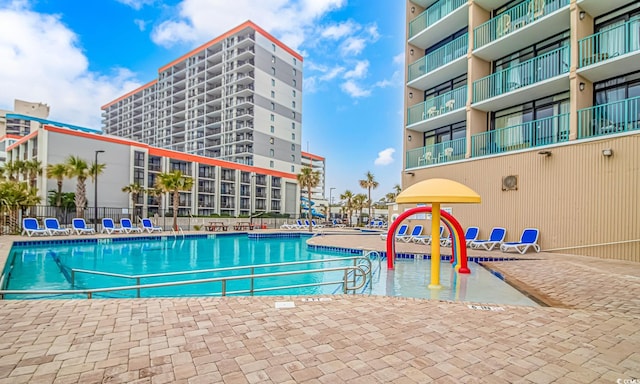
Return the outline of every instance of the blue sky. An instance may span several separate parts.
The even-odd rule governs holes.
[[[302,149],[327,158],[327,197],[332,186],[335,200],[348,188],[355,193],[366,193],[357,183],[370,170],[381,185],[371,193],[374,200],[381,198],[399,183],[402,164],[402,97],[404,73],[404,3],[393,0],[138,0],[0,0],[0,109],[13,109],[13,99],[47,103],[51,108],[50,119],[100,129],[100,106],[156,78],[158,68],[247,20],[251,20],[304,56]]]

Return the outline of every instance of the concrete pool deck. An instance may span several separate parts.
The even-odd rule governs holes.
[[[0,383],[301,383],[425,383],[429,382],[508,383],[637,383],[640,376],[640,263],[636,263],[540,252],[514,256],[520,260],[489,263],[491,268],[501,271],[508,279],[554,307],[522,307],[491,304],[469,307],[469,303],[373,296],[271,297],[247,297],[159,299],[0,301]],[[384,242],[376,235],[355,235],[346,230],[334,235],[329,231],[310,240],[317,245],[384,250]],[[11,241],[25,237],[0,237],[0,261],[3,265]],[[425,246],[397,243],[397,251],[424,252]],[[470,251],[471,256],[503,256],[502,252]],[[277,303],[293,304],[292,308],[276,308]]]

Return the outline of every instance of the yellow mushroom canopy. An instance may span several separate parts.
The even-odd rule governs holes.
[[[460,183],[447,179],[435,178],[425,180],[412,185],[400,193],[396,198],[396,203],[480,203],[481,199],[479,195],[470,188]]]

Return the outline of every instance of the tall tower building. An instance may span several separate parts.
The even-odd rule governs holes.
[[[543,249],[593,256],[640,261],[640,223],[636,213],[640,211],[637,187],[640,183],[640,50],[640,1],[625,0],[406,0],[406,49],[404,157],[403,188],[429,178],[449,178],[467,185],[482,195],[482,204],[450,207],[464,226],[480,226],[482,236],[488,236],[492,227],[507,227],[507,241],[518,241],[524,228],[540,228],[540,243]]]
[[[288,173],[300,172],[301,157],[302,87],[302,56],[291,49],[252,22],[248,21],[158,69],[158,78],[137,89],[110,102],[103,106],[103,132],[128,138],[157,147]]]

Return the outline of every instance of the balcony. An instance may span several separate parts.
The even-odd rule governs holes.
[[[428,8],[409,23],[409,43],[417,47],[425,49],[438,42],[442,36],[449,36],[468,24],[468,9],[469,5],[467,0],[440,0]]]
[[[430,99],[422,103],[413,106],[408,109],[407,122],[408,126],[413,130],[425,132],[439,127],[461,121],[466,119],[467,86],[466,85],[446,93]]]
[[[578,44],[579,52],[578,73],[593,82],[604,80],[621,74],[634,72],[640,70],[640,20],[636,19],[615,27],[595,34],[580,40]]]
[[[466,73],[467,69],[467,61],[466,56],[468,49],[468,34],[465,34],[419,59],[415,62],[409,65],[408,86],[419,89],[424,90],[435,84],[439,84],[447,80]]]
[[[485,111],[497,110],[561,92],[569,89],[569,47],[565,46],[546,53],[473,82],[473,107]]]
[[[636,97],[606,104],[598,105],[588,108],[582,109],[578,111],[578,139],[607,135],[637,130],[640,129],[640,97]]]
[[[447,141],[407,151],[406,158],[406,169],[446,163],[453,161],[465,159],[466,147],[466,137],[453,140]]]
[[[569,0],[529,0],[512,7],[506,11],[474,29],[474,55],[489,61],[505,56],[510,53],[531,45],[568,29],[570,18]]]
[[[476,157],[496,154],[548,145],[556,143],[569,141],[569,113],[554,116],[494,130],[471,136],[471,156]]]

